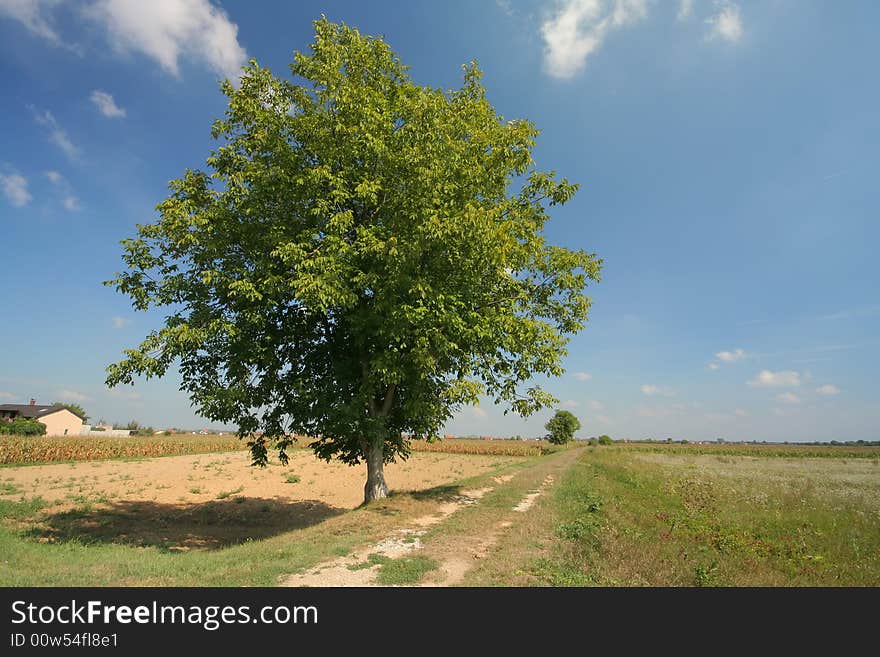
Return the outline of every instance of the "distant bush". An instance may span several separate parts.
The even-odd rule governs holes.
[[[602,435],[598,437],[597,442],[600,445],[609,445],[613,444],[613,440],[607,435]]]
[[[0,434],[5,434],[31,436],[40,436],[45,435],[47,430],[45,425],[33,419],[22,418],[18,418],[10,422],[0,422]]]

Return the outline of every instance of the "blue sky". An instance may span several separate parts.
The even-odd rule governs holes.
[[[877,370],[880,353],[880,299],[874,257],[880,237],[878,171],[880,87],[876,82],[880,4],[779,1],[744,2],[620,0],[397,2],[296,2],[91,0],[79,2],[0,0],[0,112],[0,223],[5,247],[0,262],[4,312],[0,328],[0,402],[77,400],[96,418],[198,428],[212,425],[194,415],[176,374],[108,392],[103,369],[162,322],[162,312],[134,313],[123,296],[100,284],[121,267],[119,240],[134,236],[136,223],[151,222],[169,180],[203,163],[211,147],[210,124],[225,108],[217,83],[251,56],[283,76],[294,50],[305,50],[313,37],[311,22],[322,14],[386,38],[422,85],[458,87],[461,63],[478,59],[492,104],[507,118],[529,118],[543,131],[534,154],[538,164],[582,185],[578,194],[546,226],[551,241],[598,253],[605,261],[604,281],[592,289],[593,313],[587,328],[571,341],[565,376],[545,383],[583,422],[581,434],[623,437],[790,441],[880,439]],[[486,404],[462,410],[446,429],[455,434],[540,435],[550,411],[523,420]]]

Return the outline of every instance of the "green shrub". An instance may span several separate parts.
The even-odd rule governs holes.
[[[5,434],[29,436],[41,436],[46,434],[46,426],[34,419],[18,418],[10,422],[0,421],[0,434]]]

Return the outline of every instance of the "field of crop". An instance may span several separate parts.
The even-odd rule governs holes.
[[[625,448],[651,452],[682,455],[709,454],[720,456],[740,456],[790,458],[866,458],[877,459],[880,455],[880,447],[874,446],[839,445],[765,444],[737,443],[713,443],[703,444],[691,443],[687,444],[673,443],[627,443]]]
[[[196,435],[164,436],[144,437],[48,437],[0,436],[0,465],[17,465],[119,458],[158,457],[162,456],[232,451],[244,449],[244,444],[236,436]]]
[[[467,585],[634,586],[880,586],[880,448],[809,447],[769,448],[758,446],[732,446],[622,445],[587,449],[520,533],[506,542],[470,576]]]
[[[0,465],[17,465],[122,458],[154,457],[244,450],[246,445],[234,435],[176,435],[172,436],[130,437],[90,437],[0,436]],[[448,439],[435,442],[412,441],[413,451],[461,454],[511,456],[538,456],[560,449],[545,441],[486,440],[473,439]],[[302,439],[296,444],[302,448],[308,448],[308,439]]]

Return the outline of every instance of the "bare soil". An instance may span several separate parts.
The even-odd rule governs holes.
[[[6,468],[0,470],[0,499],[18,500],[40,497],[49,503],[36,537],[42,541],[70,540],[110,542],[142,546],[156,545],[173,550],[213,549],[312,525],[362,503],[365,466],[353,467],[336,462],[328,463],[316,459],[309,451],[297,450],[292,453],[287,467],[275,462],[264,468],[252,467],[246,453],[203,454],[135,460],[91,461],[63,464]],[[385,476],[392,491],[419,491],[475,476],[520,459],[514,457],[415,452],[407,461],[386,465]]]

